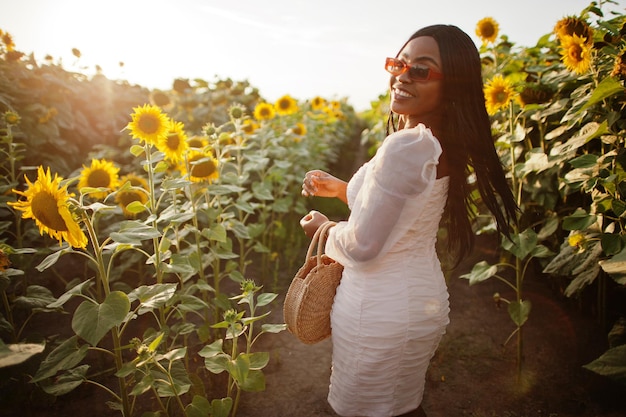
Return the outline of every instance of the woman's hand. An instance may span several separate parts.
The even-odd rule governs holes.
[[[329,220],[325,215],[317,211],[312,210],[300,220],[300,224],[304,231],[306,235],[311,239],[317,230],[321,225]]]
[[[321,170],[313,170],[306,173],[302,187],[302,195],[306,197],[308,196],[329,197],[336,197],[345,202],[347,201],[346,194],[347,183]]]

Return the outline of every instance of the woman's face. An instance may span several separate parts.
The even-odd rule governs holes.
[[[405,72],[397,76],[391,76],[390,82],[391,94],[390,109],[395,113],[400,115],[402,127],[409,128],[421,123],[433,129],[437,129],[440,122],[440,109],[443,80],[439,79],[417,80],[410,78],[409,71]],[[397,58],[412,67],[428,68],[441,74],[441,59],[438,45],[434,38],[427,36],[423,36],[414,39],[407,43]]]

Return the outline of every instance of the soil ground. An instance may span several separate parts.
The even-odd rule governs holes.
[[[504,307],[498,309],[491,296],[497,291],[505,298],[512,298],[503,284],[493,279],[470,287],[468,281],[458,276],[469,271],[474,262],[491,256],[483,244],[449,279],[451,322],[429,369],[423,405],[428,417],[626,417],[625,388],[581,367],[603,353],[607,348],[606,333],[595,321],[582,315],[571,300],[562,299],[542,277],[530,277],[524,284],[525,296],[533,305],[529,320],[524,327],[524,360],[521,380],[517,381],[515,339],[503,346],[514,325]],[[246,393],[237,415],[243,417],[337,417],[326,401],[331,359],[331,341],[327,340],[315,345],[304,345],[287,332],[267,338],[259,349],[271,352],[271,362],[265,370],[267,381],[266,391],[256,394]]]

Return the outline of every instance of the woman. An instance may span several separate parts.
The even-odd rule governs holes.
[[[493,213],[499,231],[508,237],[517,209],[494,146],[484,100],[479,53],[470,37],[455,26],[436,25],[421,29],[408,40],[395,58],[387,58],[385,69],[391,73],[390,83],[391,95],[388,135],[374,157],[360,168],[348,183],[320,170],[309,171],[305,176],[302,193],[306,196],[336,197],[348,204],[351,210],[349,220],[340,222],[330,230],[325,252],[344,266],[342,281],[337,291],[331,316],[333,352],[332,370],[328,401],[340,416],[386,417],[403,415],[425,416],[421,406],[427,369],[449,321],[448,291],[435,248],[437,232],[442,218],[448,232],[448,250],[459,260],[472,249],[470,184],[466,181],[472,169],[484,205]],[[329,218],[313,210],[300,221],[305,233],[310,236]]]

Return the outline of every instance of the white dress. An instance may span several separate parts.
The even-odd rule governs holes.
[[[423,124],[414,128],[401,130],[388,136],[372,159],[361,167],[348,183],[347,196],[351,214],[348,221],[339,222],[330,232],[326,245],[327,255],[344,265],[343,277],[336,296],[331,314],[333,357],[328,401],[338,415],[345,416],[385,417],[401,415],[417,408],[422,401],[426,371],[449,322],[448,290],[435,249],[436,236],[448,193],[448,177],[436,179],[436,167],[442,151],[439,142]]]

